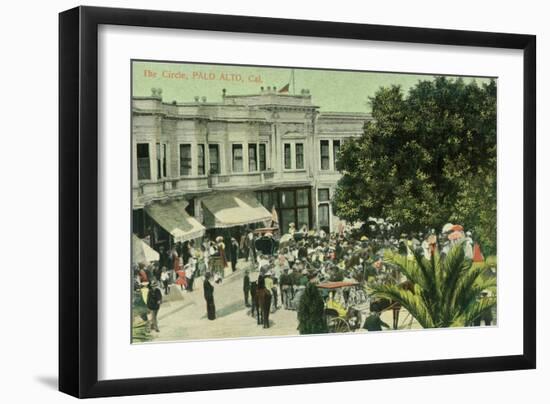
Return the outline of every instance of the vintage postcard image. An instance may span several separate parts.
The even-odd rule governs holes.
[[[132,280],[132,343],[343,333],[365,333],[459,327],[497,326],[496,161],[497,78],[192,63],[133,60],[131,64],[132,174],[132,267],[128,269]]]

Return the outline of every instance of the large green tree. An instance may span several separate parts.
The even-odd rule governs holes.
[[[496,253],[496,83],[492,80],[479,85],[474,81],[467,83],[463,80],[439,77],[432,80],[421,81],[406,94],[399,86],[381,87],[371,99],[373,120],[366,123],[363,136],[343,143],[337,165],[343,176],[338,184],[333,202],[334,212],[343,219],[365,221],[369,216],[388,218],[401,224],[403,231],[420,231],[430,228],[440,229],[447,222],[459,223],[474,231],[474,237],[480,240],[486,254]]]

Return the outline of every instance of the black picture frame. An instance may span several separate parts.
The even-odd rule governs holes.
[[[80,398],[220,389],[330,382],[525,369],[534,369],[536,365],[536,208],[536,140],[535,136],[536,108],[536,36],[527,35],[314,21],[143,10],[78,7],[59,14],[59,218],[59,390]],[[308,368],[212,374],[201,374],[133,379],[98,381],[98,129],[98,26],[102,24],[163,28],[186,29],[414,43],[516,49],[523,50],[524,69],[523,84],[523,200],[524,204],[523,267],[523,354],[506,356]]]

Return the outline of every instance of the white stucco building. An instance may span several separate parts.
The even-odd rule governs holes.
[[[252,95],[230,95],[224,91],[219,102],[211,102],[203,97],[195,97],[194,102],[170,103],[163,102],[161,90],[154,90],[151,96],[133,98],[132,105],[132,174],[133,224],[135,233],[142,234],[154,229],[159,242],[165,241],[156,227],[162,228],[177,241],[196,237],[209,228],[227,228],[269,221],[274,209],[277,213],[280,227],[284,232],[292,221],[298,226],[305,224],[310,228],[336,229],[340,220],[331,212],[330,199],[340,175],[335,166],[339,147],[346,139],[361,135],[365,121],[371,119],[370,115],[362,113],[325,112],[313,104],[309,91],[304,89],[298,94],[279,93],[275,88],[267,87]]]

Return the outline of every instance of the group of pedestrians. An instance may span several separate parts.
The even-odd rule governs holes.
[[[158,331],[157,315],[163,299],[174,285],[184,291],[193,292],[196,278],[204,277],[202,286],[208,320],[216,320],[215,289],[223,280],[227,266],[231,264],[231,273],[243,268],[242,289],[244,306],[253,313],[257,310],[256,291],[263,288],[270,297],[272,314],[281,308],[285,310],[297,310],[304,291],[309,283],[336,282],[348,282],[362,284],[368,282],[399,282],[394,273],[385,269],[380,252],[389,249],[397,251],[412,259],[418,251],[428,257],[437,249],[443,255],[455,244],[463,242],[465,257],[475,260],[480,255],[479,246],[474,243],[471,232],[466,231],[459,225],[446,225],[438,235],[432,230],[425,233],[403,234],[399,237],[391,235],[374,235],[370,238],[363,229],[342,228],[337,232],[330,233],[323,230],[314,231],[302,226],[298,232],[291,223],[287,232],[281,237],[270,234],[258,235],[248,228],[238,237],[232,237],[227,247],[223,236],[218,236],[211,240],[206,236],[201,242],[192,240],[184,243],[176,243],[169,251],[159,250],[159,262],[148,266],[141,263],[136,268],[136,282],[149,311],[151,329]],[[343,295],[343,304],[348,306],[350,297],[347,291]],[[372,319],[368,328],[376,328]],[[329,295],[322,295],[327,300]]]

